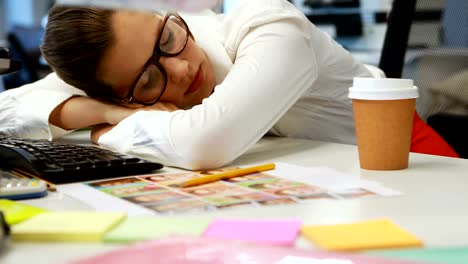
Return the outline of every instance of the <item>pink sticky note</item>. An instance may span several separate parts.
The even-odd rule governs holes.
[[[301,221],[296,219],[280,219],[258,220],[225,219],[219,219],[212,222],[204,233],[204,237],[233,240],[238,240],[257,243],[261,244],[289,246],[294,244],[301,226]]]

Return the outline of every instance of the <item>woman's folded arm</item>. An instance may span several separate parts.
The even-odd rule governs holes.
[[[75,95],[84,95],[83,92],[67,84],[57,77],[56,73],[52,73],[38,81],[18,88],[5,91],[0,94],[1,107],[0,116],[0,132],[7,135],[32,138],[46,138],[50,139],[62,136],[70,131],[65,130],[49,123],[49,117],[53,110],[62,103]]]

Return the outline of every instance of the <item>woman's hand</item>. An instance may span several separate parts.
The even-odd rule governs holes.
[[[114,125],[118,123],[125,118],[137,111],[137,109],[134,109],[100,101],[95,99],[84,96],[76,96],[70,98],[59,105],[52,111],[49,117],[49,122],[54,125],[66,130],[76,129],[106,123]]]
[[[104,134],[111,130],[118,123],[125,118],[134,113],[141,110],[148,111],[166,111],[171,112],[180,109],[172,103],[159,102],[155,104],[150,106],[145,106],[133,104],[124,106],[118,106],[115,108],[110,109],[107,113],[107,118],[108,122],[105,124],[99,124],[94,126],[91,133],[91,139],[93,143],[98,144],[99,138]]]
[[[111,130],[114,126],[115,125],[104,124],[101,124],[94,126],[91,132],[91,139],[94,144],[98,144],[99,138],[104,134]]]
[[[146,106],[138,104],[134,104],[116,105],[115,107],[108,109],[105,113],[105,117],[106,123],[113,125],[117,124],[124,119],[138,111],[142,110],[147,111],[166,111],[171,112],[180,109],[172,103],[164,102],[158,102],[155,104],[150,106]]]
[[[170,112],[178,110],[181,110],[177,106],[172,103],[168,102],[157,102],[156,104],[149,106],[145,106],[140,109],[144,110],[151,111],[151,110],[164,111]]]
[[[104,102],[91,98],[83,96],[75,96],[67,100],[55,108],[52,112],[49,118],[49,122],[54,125],[66,130],[70,130],[102,124],[116,125],[121,121],[138,111],[143,110],[150,111],[154,110],[161,111],[173,111],[178,109],[173,103],[159,102],[150,106],[145,106],[136,104],[122,105]]]

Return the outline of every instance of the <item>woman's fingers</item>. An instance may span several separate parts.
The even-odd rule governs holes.
[[[146,107],[152,110],[166,111],[171,112],[177,110],[179,110],[179,108],[172,103],[164,102],[159,102],[151,106]]]

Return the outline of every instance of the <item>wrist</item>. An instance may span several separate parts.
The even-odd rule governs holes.
[[[118,105],[110,104],[106,104],[105,110],[104,111],[104,115],[105,123],[112,125],[116,125],[117,124],[124,119],[136,112],[139,109],[134,109]]]

